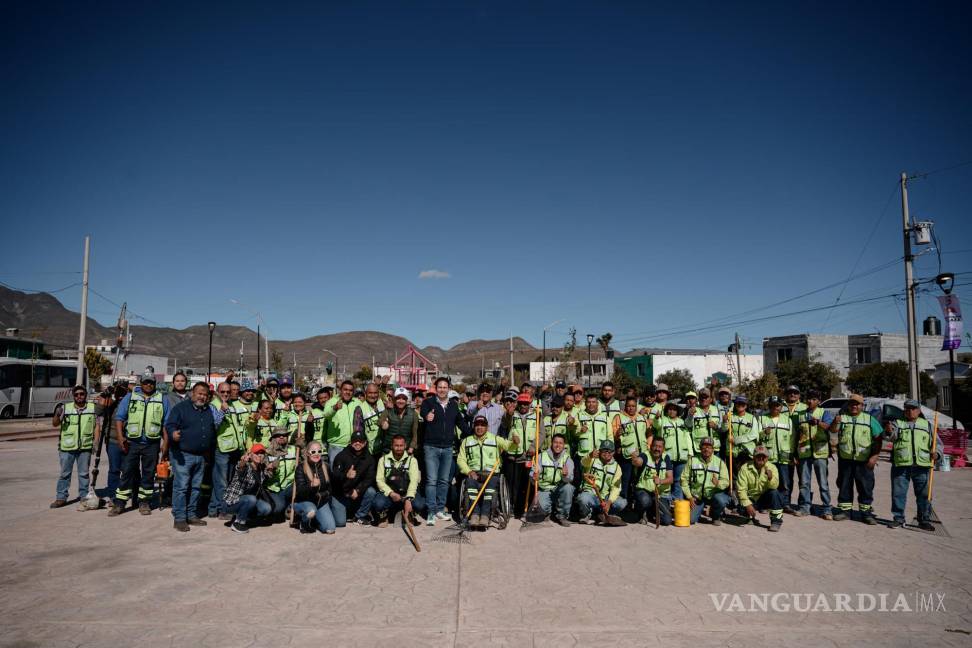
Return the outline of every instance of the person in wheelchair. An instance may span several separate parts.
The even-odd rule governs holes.
[[[511,445],[518,446],[520,439],[516,432],[508,440],[488,432],[488,421],[485,416],[477,415],[473,421],[473,434],[464,438],[461,444],[457,459],[459,471],[465,476],[462,487],[466,497],[461,515],[468,513],[468,508],[484,486],[483,493],[472,512],[469,521],[469,525],[484,527],[488,525],[498,499],[497,495],[502,477],[496,467],[502,452],[506,452]]]
[[[408,516],[410,524],[417,525],[421,523],[415,516],[424,506],[424,500],[416,494],[421,477],[417,459],[406,453],[406,441],[403,433],[397,432],[392,435],[390,451],[382,457],[378,466],[376,478],[378,492],[373,503],[373,510],[378,514],[378,527],[386,527],[390,518],[394,519],[396,512],[401,511],[403,515]]]

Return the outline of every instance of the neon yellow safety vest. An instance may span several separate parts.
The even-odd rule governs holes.
[[[559,458],[553,458],[550,452],[546,451],[541,454],[538,462],[540,470],[540,474],[538,480],[538,484],[540,491],[548,492],[554,490],[564,481],[563,470],[569,457],[568,452],[565,450],[560,453]]]
[[[845,414],[840,415],[837,419],[840,423],[838,433],[838,455],[845,460],[867,461],[871,454],[871,448],[873,440],[872,427],[872,417],[868,414],[863,412],[855,417]]]
[[[499,453],[497,442],[495,435],[487,432],[484,436],[482,444],[480,443],[475,435],[467,436],[463,441],[461,451],[465,453],[466,462],[470,471],[480,472],[491,470],[496,463]]]
[[[267,490],[274,492],[279,492],[285,489],[294,483],[295,473],[297,461],[296,462],[297,449],[295,445],[288,445],[286,451],[286,455],[280,457],[276,460],[277,464],[277,468],[268,480],[266,486]]]
[[[691,438],[690,434],[681,419],[663,416],[655,421],[654,427],[656,433],[661,435],[665,440],[665,453],[676,463],[687,461],[693,453]]]
[[[248,451],[254,444],[259,443],[267,447],[271,438],[272,432],[276,424],[274,419],[267,420],[260,418],[254,423],[248,423],[247,429],[246,448]]]
[[[367,401],[361,401],[360,405],[362,413],[365,433],[368,441],[368,449],[370,453],[375,454],[380,449],[381,441],[381,432],[379,424],[379,418],[384,409],[383,403],[379,399],[374,406],[370,405]]]
[[[592,415],[585,410],[578,419],[578,429],[576,442],[577,452],[580,456],[585,456],[595,449],[600,447],[601,441],[612,439],[613,435],[606,412],[599,412]],[[585,424],[587,429],[584,431]]]
[[[614,483],[615,474],[619,471],[619,465],[616,461],[612,461],[608,464],[604,464],[599,457],[595,457],[592,462],[587,474],[592,475],[600,493],[600,497],[605,500],[609,499]],[[594,492],[592,485],[585,479],[583,483],[583,490],[589,492]]]
[[[690,431],[694,452],[698,454],[701,450],[700,445],[703,438],[712,437],[714,451],[718,451],[721,446],[719,435],[709,428],[710,415],[704,408],[696,407],[696,412],[693,418],[686,412],[685,422]]]
[[[798,428],[799,432],[798,443],[798,458],[803,459],[826,459],[830,453],[830,432],[818,424],[811,424],[810,419],[822,420],[825,413],[823,409],[819,407],[811,411],[806,409],[798,415]]]
[[[93,442],[96,420],[95,405],[89,402],[79,409],[74,402],[65,404],[61,418],[59,444],[59,449],[63,451],[92,450]]]
[[[573,435],[575,428],[571,428],[568,424],[569,415],[565,410],[554,420],[551,415],[544,416],[544,426],[547,434],[543,442],[543,450],[549,449],[553,435],[558,434],[563,435],[567,441],[569,445],[574,442]]]
[[[531,411],[526,414],[522,414],[518,412],[514,412],[511,419],[508,435],[510,442],[508,453],[512,456],[522,455],[531,445],[535,443],[537,436],[537,426],[538,416],[536,411]],[[515,433],[521,439],[519,444],[513,444],[512,438]]]
[[[224,417],[217,430],[216,437],[217,447],[220,452],[227,453],[238,451],[244,449],[246,442],[246,425],[251,412],[250,405],[235,399],[228,404],[228,410],[224,413]],[[221,406],[216,404],[220,399],[215,399],[213,404],[218,408]]]
[[[746,450],[751,457],[755,449],[759,433],[758,422],[754,415],[748,412],[740,415],[733,412],[727,417],[726,422],[722,425],[728,436],[728,424],[731,423],[731,428],[733,440],[733,457],[738,456],[742,450]]]
[[[147,439],[154,440],[161,438],[164,412],[163,397],[160,392],[153,393],[151,397],[146,399],[143,393],[137,391],[131,393],[128,409],[128,415],[126,429],[126,436],[131,439],[141,438],[143,430]]]
[[[791,417],[787,414],[781,413],[775,418],[769,415],[763,415],[760,420],[762,438],[769,454],[769,461],[776,463],[789,463],[793,455],[793,426]]]
[[[658,477],[660,481],[666,479],[669,473],[665,467],[665,455],[662,455],[657,465],[653,462],[656,461],[649,455],[646,460],[635,488],[654,493],[655,489],[654,477]],[[658,484],[658,492],[660,496],[669,496],[672,488],[672,484]]]
[[[895,421],[897,429],[897,437],[893,443],[892,455],[894,466],[911,466],[930,467],[932,463],[931,451],[932,439],[931,426],[925,418],[919,418],[913,422],[901,419]]]
[[[698,499],[708,499],[716,492],[725,491],[729,485],[728,471],[721,459],[714,454],[707,463],[700,457],[693,457],[686,467],[688,488],[689,494]],[[718,485],[713,485],[713,478],[718,479]]]
[[[620,439],[621,450],[624,457],[629,457],[632,451],[636,450],[639,455],[648,453],[647,436],[648,427],[647,418],[638,413],[632,417],[623,412],[616,416],[616,420],[618,420],[620,425]]]

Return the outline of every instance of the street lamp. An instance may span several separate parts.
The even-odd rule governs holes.
[[[213,334],[216,327],[216,322],[212,321],[208,322],[209,336],[209,354],[207,372],[207,385],[211,384],[210,383],[210,379],[212,363],[212,352]]]
[[[541,383],[541,388],[546,382],[546,358],[545,354],[546,346],[546,334],[547,330],[551,328],[564,321],[564,319],[560,319],[556,321],[543,328],[543,340],[542,363],[542,371],[543,373]]]
[[[954,404],[955,392],[954,357],[954,350],[950,344],[949,353],[949,414],[952,419],[952,426],[955,427],[955,402]],[[935,281],[946,296],[951,294],[954,284],[954,273],[942,273],[936,276]],[[948,329],[947,312],[946,314],[946,333]]]
[[[592,364],[592,351],[591,353],[592,344],[595,338],[594,334],[587,334],[588,350],[588,359],[589,363],[588,367],[587,386],[589,390],[591,386],[591,379],[593,371]]]

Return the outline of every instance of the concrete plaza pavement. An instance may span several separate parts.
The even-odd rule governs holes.
[[[398,527],[339,529],[335,536],[302,535],[284,525],[255,528],[246,536],[234,534],[217,520],[183,535],[174,531],[169,510],[107,518],[105,511],[50,510],[58,468],[55,440],[0,443],[0,498],[3,513],[0,582],[1,646],[128,646],[151,647],[336,646],[571,646],[604,645],[637,646],[964,646],[971,645],[972,507],[968,501],[972,469],[935,474],[935,508],[949,535],[786,516],[781,534],[769,534],[765,528],[699,525],[689,528],[552,526],[520,532],[518,520],[505,530],[474,534],[468,546],[431,541],[444,527],[416,529],[423,549],[417,554]],[[889,607],[903,593],[913,611],[889,612],[719,611],[710,594],[743,594],[771,593],[839,594],[887,594]],[[889,465],[883,460],[878,468],[875,506],[880,518],[890,519]],[[918,592],[933,600],[931,611],[918,609]]]

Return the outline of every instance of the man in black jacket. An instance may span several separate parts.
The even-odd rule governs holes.
[[[348,513],[354,514],[353,523],[369,525],[372,502],[376,494],[375,488],[376,464],[375,458],[367,449],[367,437],[360,429],[351,435],[350,444],[336,456],[332,470],[333,493],[330,501],[336,527],[346,527]]]
[[[170,411],[165,423],[164,431],[168,445],[168,452],[174,477],[173,484],[172,509],[175,530],[183,532],[189,531],[189,526],[205,526],[206,522],[198,517],[198,502],[207,458],[212,458],[212,451],[215,441],[216,429],[223,419],[224,412],[210,403],[210,391],[207,383],[197,382],[192,388],[190,398],[181,402]]]
[[[427,525],[434,526],[436,520],[451,520],[450,515],[445,511],[450,479],[455,474],[453,449],[457,444],[457,429],[462,437],[469,435],[468,425],[456,402],[448,398],[450,386],[449,379],[439,377],[435,382],[435,396],[424,400],[420,409],[421,419],[424,424],[424,452],[426,483],[426,499],[428,508]]]

